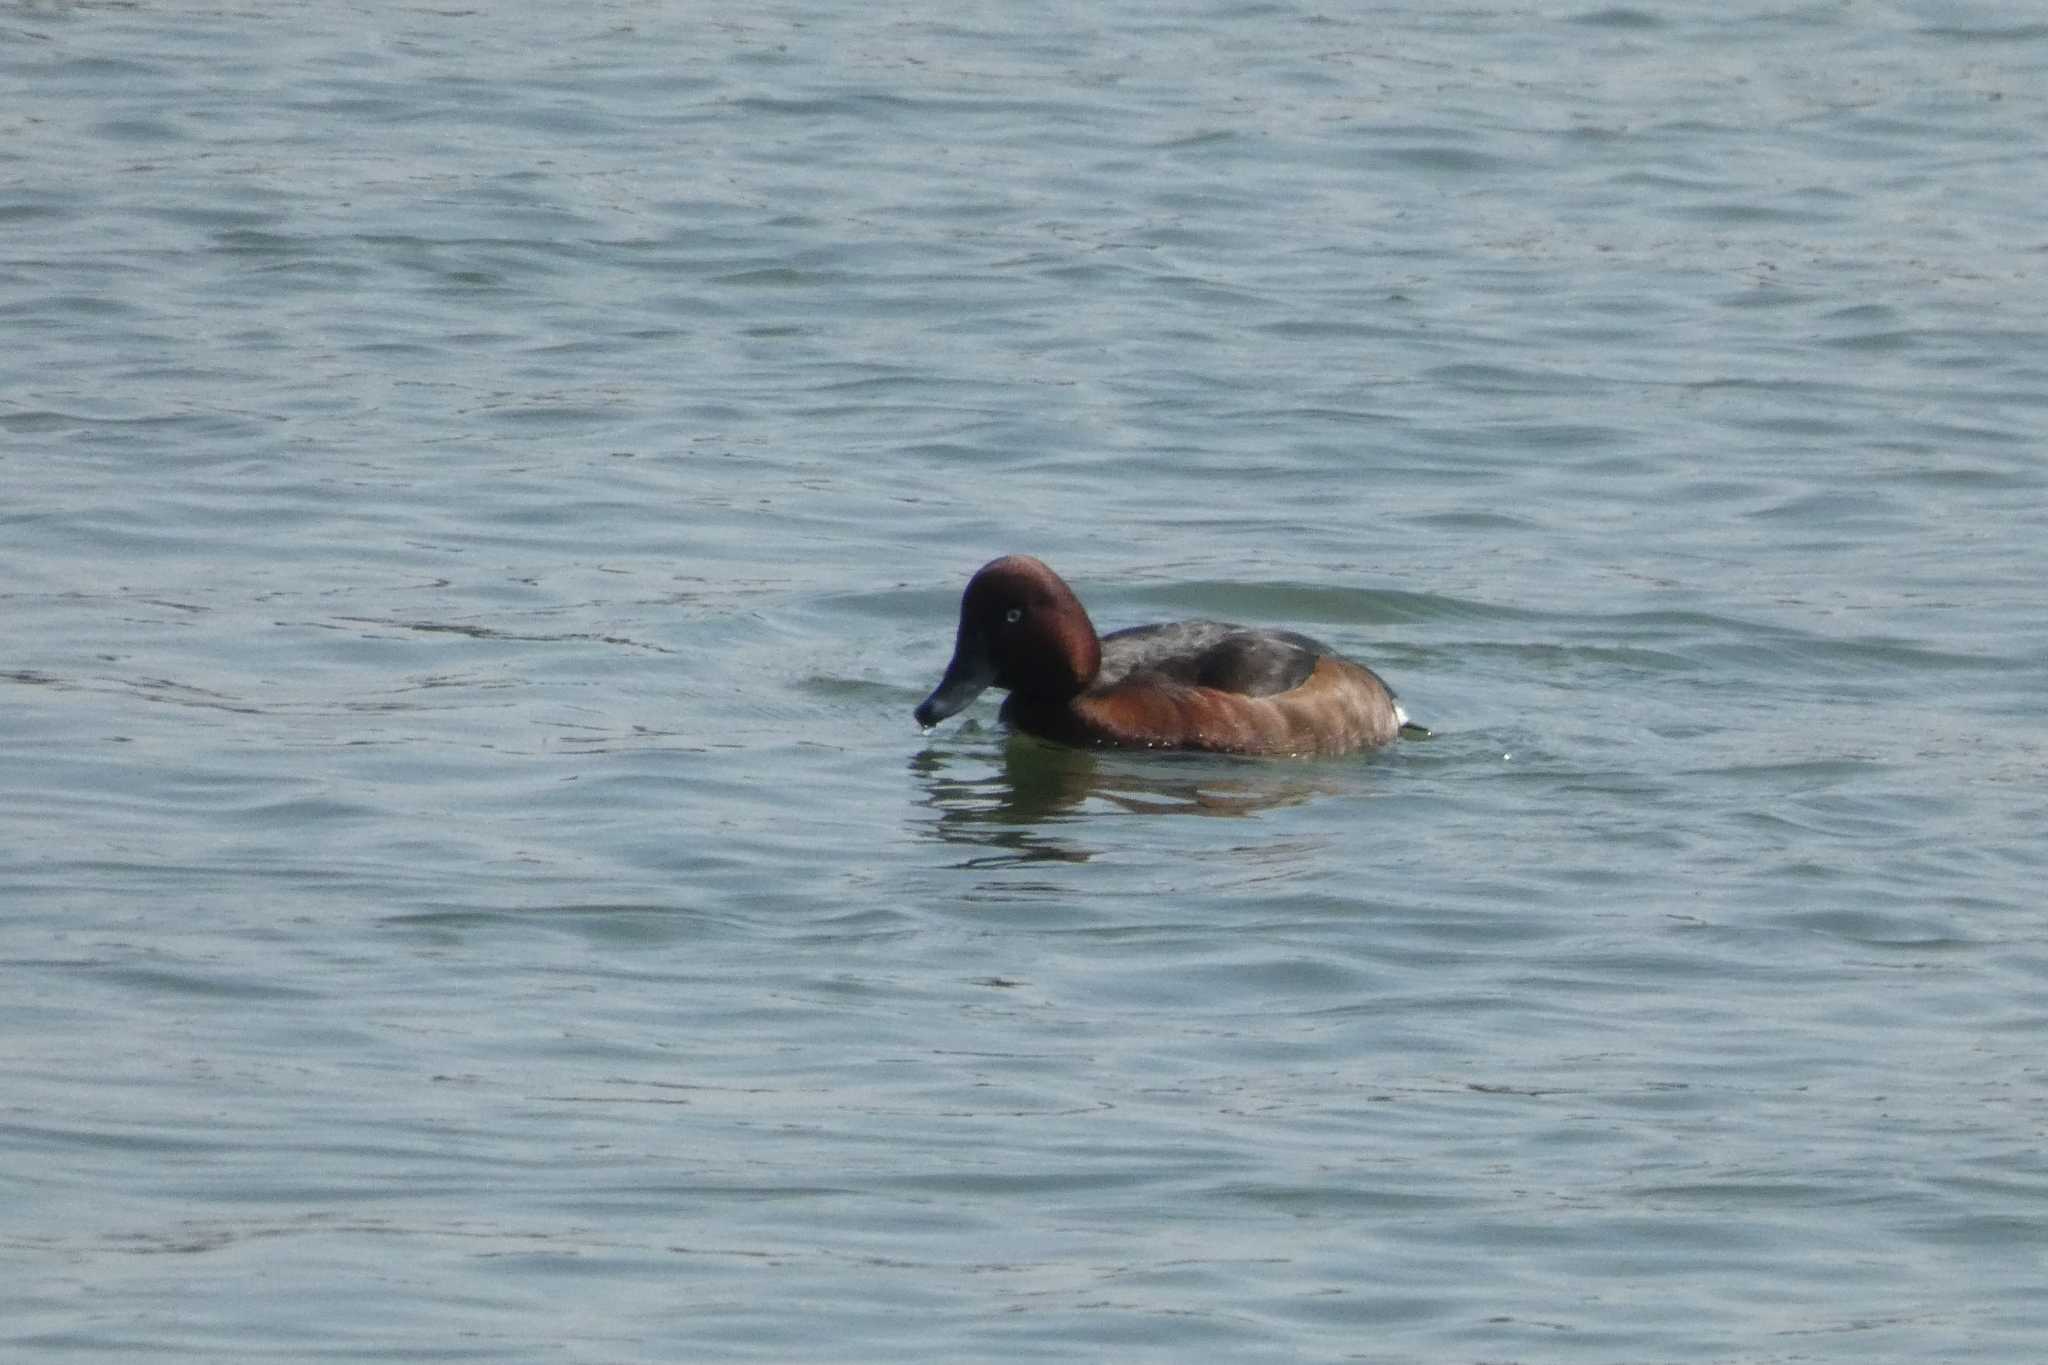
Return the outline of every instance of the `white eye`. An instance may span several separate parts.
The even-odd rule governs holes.
[[[1014,624],[1021,620],[1023,613],[1023,609],[1019,607],[1012,607],[1006,611],[1005,618],[1007,623]]]

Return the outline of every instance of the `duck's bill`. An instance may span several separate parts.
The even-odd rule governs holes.
[[[920,726],[928,729],[962,710],[976,699],[993,681],[994,668],[980,651],[957,651],[936,689],[915,709],[914,716]]]

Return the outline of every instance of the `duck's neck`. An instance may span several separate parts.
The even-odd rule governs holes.
[[[1044,692],[1050,699],[1065,700],[1084,692],[1099,674],[1102,656],[1100,640],[1086,612],[1078,610],[1060,615],[1057,633],[1057,648],[1051,652],[1045,671],[1040,681]]]

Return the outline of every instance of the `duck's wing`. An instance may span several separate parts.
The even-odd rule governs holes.
[[[1296,632],[1252,629],[1213,621],[1191,621],[1125,629],[1102,637],[1103,664],[1093,690],[1115,688],[1147,677],[1249,697],[1265,697],[1287,692],[1303,685],[1314,671],[1318,659],[1333,652],[1320,642]]]

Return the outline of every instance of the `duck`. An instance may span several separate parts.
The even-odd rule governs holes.
[[[1015,730],[1077,747],[1195,751],[1258,756],[1329,756],[1390,745],[1410,722],[1392,690],[1376,672],[1304,634],[1203,620],[1138,626],[1100,635],[1077,595],[1047,564],[1030,555],[1014,554],[991,560],[973,575],[962,597],[954,652],[937,686],[913,712],[926,731],[961,711],[991,686],[1008,691],[1000,717]]]

